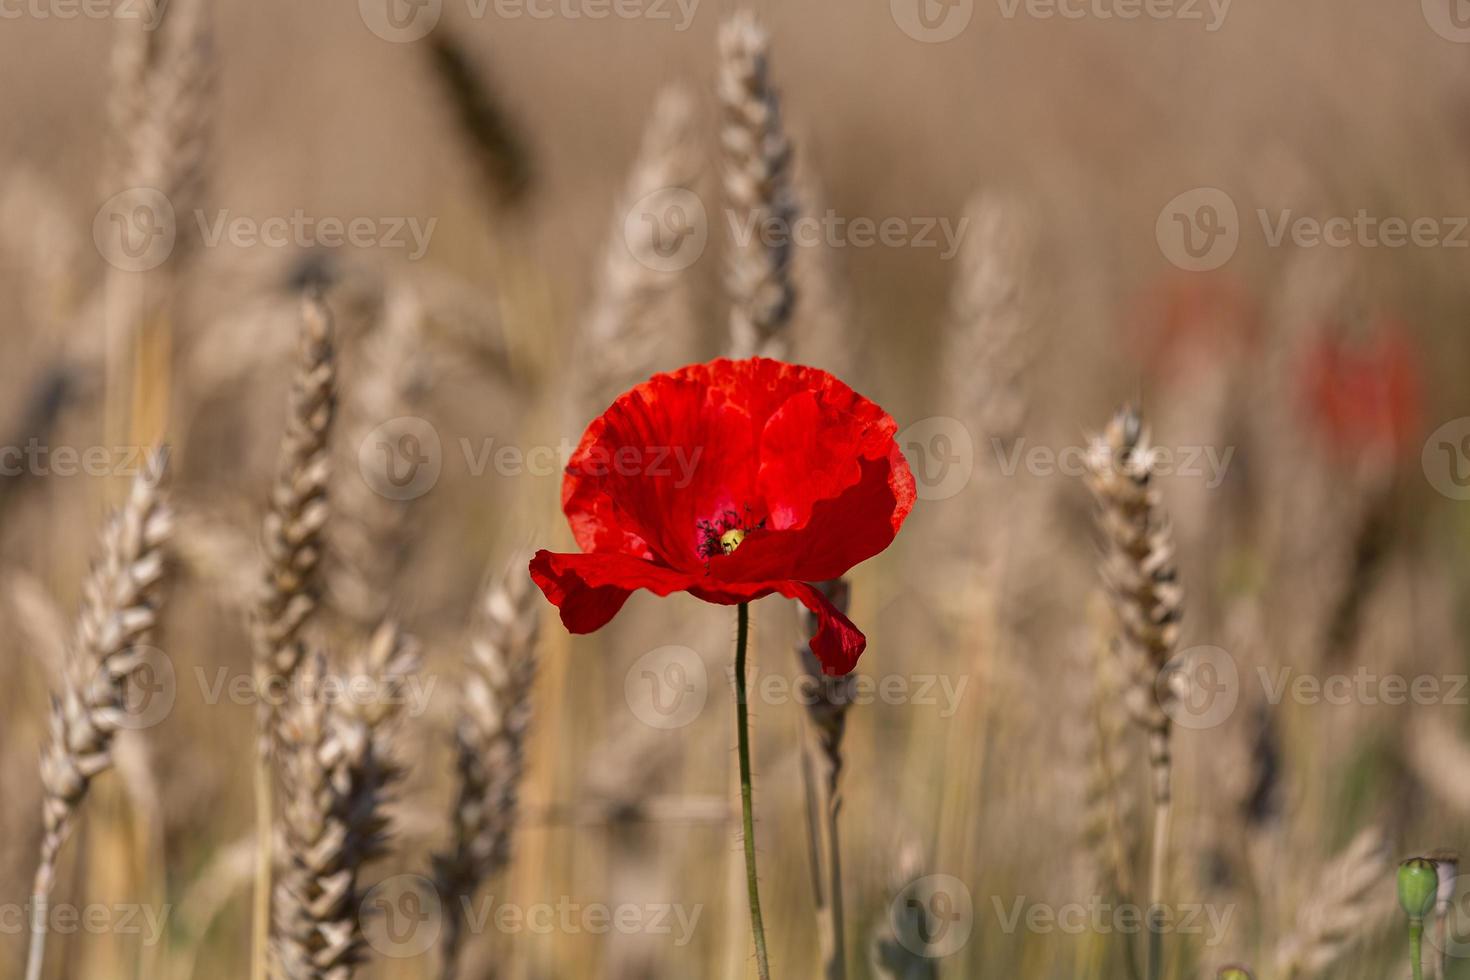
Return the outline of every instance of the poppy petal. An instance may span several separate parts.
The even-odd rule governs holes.
[[[806,524],[796,529],[751,532],[731,555],[715,559],[710,566],[710,577],[725,581],[751,581],[790,578],[806,581],[822,581],[841,577],[854,566],[886,549],[915,503],[915,483],[904,458],[895,447],[891,459],[864,461],[860,480],[835,499],[816,501]]]
[[[586,554],[552,553],[541,549],[532,559],[529,566],[531,577],[550,601],[559,608],[562,622],[571,633],[590,633],[609,622],[621,608],[633,591],[642,588],[661,596],[688,589],[693,582],[692,576],[651,562],[625,555],[608,553]]]
[[[777,589],[781,594],[799,601],[818,618],[818,630],[810,641],[810,647],[822,665],[824,673],[831,676],[843,676],[853,669],[866,646],[866,637],[816,586],[801,582],[790,581],[780,583]]]

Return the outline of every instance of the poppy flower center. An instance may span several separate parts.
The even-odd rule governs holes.
[[[727,510],[711,520],[697,521],[698,539],[698,555],[706,560],[721,555],[731,554],[741,543],[749,532],[765,527],[765,520],[753,521],[750,506],[746,506],[743,515],[732,510]]]

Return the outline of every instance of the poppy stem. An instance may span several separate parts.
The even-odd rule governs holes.
[[[749,623],[748,603],[740,603],[738,607],[735,676],[737,703],[737,728],[742,810],[742,825],[748,896],[752,931],[760,980],[769,980],[770,973],[758,889],[755,854],[751,760],[746,682],[746,658],[748,645]]]

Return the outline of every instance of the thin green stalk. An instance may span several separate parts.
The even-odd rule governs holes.
[[[1412,976],[1412,980],[1423,980],[1422,969],[1422,945],[1423,923],[1422,918],[1411,918],[1409,924],[1409,942]]]
[[[737,728],[742,810],[742,823],[750,917],[760,980],[771,980],[758,890],[753,819],[753,801],[747,694],[746,689],[746,662],[749,628],[749,611],[747,602],[738,605],[735,675],[737,702]]]

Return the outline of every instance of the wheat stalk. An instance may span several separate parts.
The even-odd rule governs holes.
[[[1124,408],[1115,415],[1101,437],[1093,440],[1088,457],[1088,484],[1097,501],[1096,521],[1103,539],[1101,574],[1120,628],[1118,647],[1130,672],[1129,709],[1147,734],[1154,806],[1154,824],[1149,895],[1151,919],[1161,913],[1162,893],[1165,886],[1171,812],[1170,746],[1172,686],[1158,684],[1177,644],[1183,599],[1175,564],[1172,530],[1152,480],[1154,461],[1146,427],[1136,410]],[[1150,925],[1147,976],[1154,980],[1161,972],[1160,930]]]
[[[846,957],[839,827],[839,817],[842,805],[841,776],[844,764],[843,745],[847,719],[856,691],[856,674],[850,673],[841,677],[827,677],[808,644],[802,643],[797,648],[806,719],[802,771],[807,819],[809,855],[824,967],[824,980],[842,980],[846,975]],[[840,612],[846,614],[850,598],[850,587],[845,578],[822,583],[818,586]],[[806,635],[814,635],[819,625],[814,614],[803,608],[800,615]]]
[[[770,80],[768,35],[752,14],[742,10],[720,26],[717,90],[722,108],[723,183],[733,225],[752,233],[746,242],[733,241],[725,278],[731,301],[730,322],[732,356],[745,357],[757,354],[782,358],[791,345],[786,331],[797,299],[792,277],[792,231],[798,208],[790,183],[791,147],[782,127],[779,100]]]
[[[524,570],[525,558],[519,556],[485,594],[478,631],[471,644],[455,736],[458,789],[452,817],[453,835],[449,849],[433,857],[434,878],[443,902],[453,909],[446,915],[441,943],[442,963],[441,976],[448,980],[456,975],[467,921],[466,909],[481,884],[509,866],[530,718],[530,697],[536,674],[536,643],[539,631],[538,596]]]
[[[386,853],[389,820],[384,810],[391,789],[402,773],[392,758],[392,724],[398,713],[404,679],[418,667],[415,645],[389,623],[379,629],[357,658],[343,690],[362,691],[365,679],[376,696],[369,699],[356,695],[339,700],[325,698],[326,663],[320,652],[302,660],[297,685],[300,695],[282,715],[280,756],[284,799],[282,831],[284,855],[275,890],[275,963],[287,980],[347,980],[362,957],[360,876],[364,865]]]
[[[87,580],[72,651],[60,696],[52,700],[50,738],[40,763],[43,788],[43,836],[33,890],[37,926],[46,922],[44,910],[54,886],[57,858],[94,778],[113,766],[113,739],[124,716],[128,680],[143,665],[146,641],[158,620],[165,569],[164,551],[172,528],[171,512],[160,490],[165,458],[161,456],[133,482],[129,497],[101,534],[101,556]],[[44,958],[46,931],[37,927],[33,932],[26,980],[39,980]]]
[[[1084,840],[1098,862],[1100,884],[1121,901],[1131,901],[1134,891],[1131,864],[1133,850],[1129,832],[1137,809],[1134,791],[1127,778],[1133,762],[1124,733],[1129,720],[1123,708],[1125,679],[1119,676],[1113,636],[1096,629],[1084,643],[1086,662],[1079,666],[1078,675],[1091,677],[1084,710],[1088,729],[1084,805]]]

